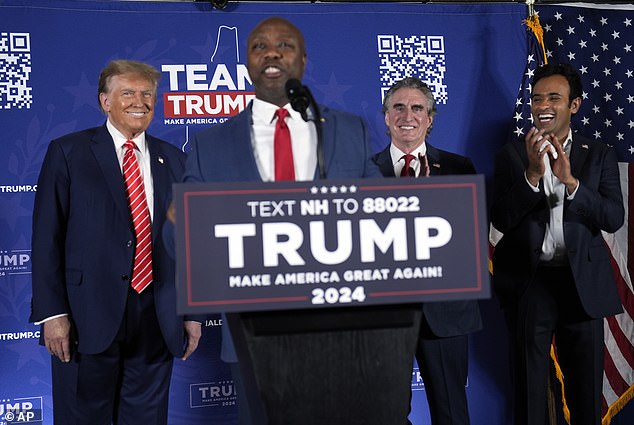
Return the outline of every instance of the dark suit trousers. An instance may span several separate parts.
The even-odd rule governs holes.
[[[438,337],[434,335],[423,317],[416,353],[416,358],[425,387],[425,391],[428,403],[432,425],[470,425],[465,386],[468,373],[468,335],[461,335],[453,337]]]
[[[520,300],[515,315],[508,316],[513,339],[516,399],[515,414],[515,425],[547,425],[547,385],[549,377],[550,345],[554,334],[558,361],[563,371],[565,396],[571,415],[571,425],[599,425],[601,421],[601,404],[603,365],[603,322],[601,318],[595,319],[588,317],[581,305],[569,267],[540,267]]]
[[[173,359],[164,342],[155,313],[152,285],[141,294],[129,289],[125,314],[119,332],[112,345],[104,353],[92,354],[73,353],[71,363],[65,364],[56,358],[52,359],[54,421],[56,425],[145,425],[166,425],[170,381]]]

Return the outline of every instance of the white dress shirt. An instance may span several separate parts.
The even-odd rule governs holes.
[[[145,131],[138,136],[131,140],[136,144],[137,148],[135,152],[143,180],[145,193],[149,210],[150,218],[153,219],[153,183],[151,171],[151,165],[150,156],[145,137]],[[114,141],[114,144],[121,171],[123,174],[123,160],[126,148],[123,146],[128,139],[113,126],[108,119],[106,126]]]
[[[402,169],[405,165],[405,158],[402,157],[407,154],[403,152],[393,144],[390,144],[390,153],[394,169],[395,175],[400,177]],[[426,155],[426,143],[422,143],[420,146],[410,153],[410,154],[414,156],[410,163],[410,167],[414,170],[416,176],[420,175],[421,164],[420,157]]]
[[[276,123],[275,112],[279,107],[273,104],[254,98],[252,106],[252,115],[251,138],[254,155],[258,170],[263,181],[274,181],[274,136]],[[286,120],[291,136],[291,141],[295,174],[295,180],[300,181],[314,180],[317,163],[317,139],[316,128],[312,122],[305,122],[299,113],[293,110],[288,103],[284,108],[290,112]]]
[[[544,155],[545,173],[542,179],[545,193],[550,210],[550,217],[546,229],[541,251],[540,260],[551,265],[565,265],[567,258],[563,229],[563,209],[564,199],[572,200],[577,192],[581,182],[570,196],[566,194],[566,187],[553,173],[550,165],[549,154]],[[566,155],[570,155],[572,140],[572,132],[570,129],[568,135],[563,145]],[[534,186],[527,181],[528,185],[536,192],[539,192],[539,187]]]

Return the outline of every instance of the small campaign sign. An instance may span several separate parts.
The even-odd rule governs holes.
[[[173,185],[177,215],[176,232],[178,307],[179,314],[257,311],[486,298],[490,296],[484,178],[480,175],[436,176],[423,179],[392,179],[320,180],[303,182],[249,183],[186,183]]]

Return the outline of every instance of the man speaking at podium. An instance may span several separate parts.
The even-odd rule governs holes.
[[[424,381],[432,425],[469,425],[469,418],[465,388],[468,369],[468,334],[480,329],[482,325],[477,301],[424,302],[421,327],[416,350],[416,359]],[[438,149],[425,141],[431,129],[436,110],[433,94],[424,82],[416,78],[408,77],[392,85],[383,99],[383,111],[391,142],[389,146],[373,157],[385,177],[425,177],[430,175],[475,174],[475,169],[470,159],[453,153]]]
[[[193,137],[192,150],[187,159],[184,182],[246,182],[294,180],[305,181],[321,177],[340,178],[381,177],[380,171],[371,160],[368,130],[360,117],[320,107],[323,132],[323,144],[321,148],[316,123],[302,119],[302,114],[291,108],[286,88],[288,79],[302,79],[307,58],[303,35],[290,21],[277,17],[271,17],[260,22],[250,33],[247,43],[247,68],[255,90],[255,99],[239,114],[225,123],[205,129]],[[250,423],[246,410],[237,365],[238,359],[225,320],[222,329],[222,343],[221,358],[231,365],[237,392],[241,424]],[[323,148],[323,156],[317,153]]]

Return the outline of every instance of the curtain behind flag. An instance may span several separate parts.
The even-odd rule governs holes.
[[[620,161],[634,162],[634,5],[609,6],[605,5],[577,6],[552,5],[538,7],[543,27],[547,59],[556,62],[568,62],[579,70],[584,87],[581,108],[572,120],[573,130],[614,147]],[[603,425],[608,425],[613,417],[634,396],[634,295],[632,289],[631,272],[633,265],[629,255],[630,242],[628,196],[633,164],[620,163],[623,196],[626,210],[626,224],[615,234],[603,234],[612,255],[612,263],[625,313],[605,319],[605,356],[603,394]]]

